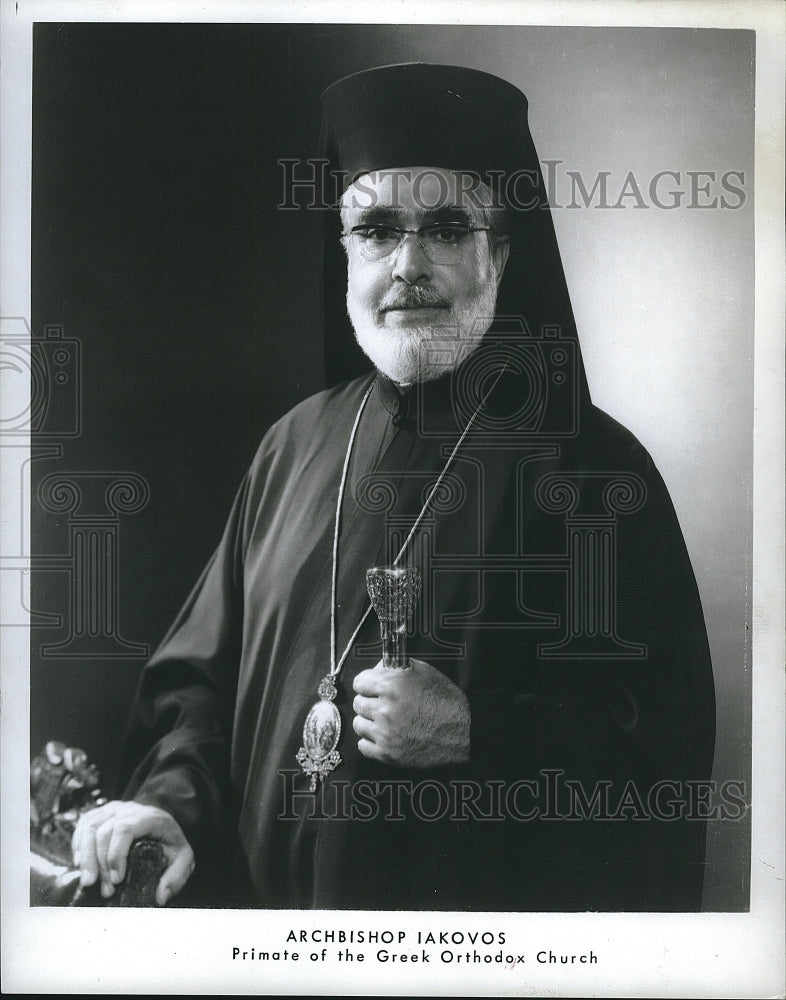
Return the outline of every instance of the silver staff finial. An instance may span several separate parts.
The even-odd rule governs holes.
[[[421,591],[421,577],[418,569],[411,567],[383,566],[368,569],[366,575],[367,588],[373,606],[380,620],[384,666],[392,668],[405,668],[410,665],[406,650],[406,634],[408,622]]]

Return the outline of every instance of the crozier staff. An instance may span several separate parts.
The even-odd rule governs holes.
[[[494,76],[460,67],[407,64],[369,70],[340,80],[323,94],[323,152],[346,183],[326,246],[325,335],[333,365],[346,357],[346,319],[374,370],[305,400],[268,431],[240,488],[221,542],[170,631],[144,671],[132,720],[127,797],[86,815],[75,833],[74,850],[86,883],[100,879],[106,896],[123,876],[128,848],[136,836],[160,837],[171,862],[158,887],[159,904],[182,890],[197,862],[190,901],[276,907],[531,910],[612,909],[689,910],[701,904],[704,825],[679,810],[668,820],[653,806],[665,784],[677,800],[684,783],[709,777],[714,742],[714,686],[696,584],[669,496],[648,454],[630,433],[591,404],[547,200],[520,90]],[[368,607],[364,573],[402,554],[423,576],[409,670],[388,670],[379,661],[378,629]]]

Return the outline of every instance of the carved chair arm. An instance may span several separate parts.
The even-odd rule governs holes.
[[[71,838],[80,815],[106,802],[100,791],[98,772],[81,749],[66,747],[61,741],[50,741],[31,763],[30,786],[31,871],[31,905],[58,905],[81,906],[93,905],[155,907],[155,889],[166,864],[162,845],[149,837],[134,842],[129,853],[126,876],[109,899],[104,900],[97,885],[82,887],[79,881],[79,871],[73,864]]]

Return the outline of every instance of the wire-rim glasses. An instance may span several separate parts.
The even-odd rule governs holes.
[[[475,226],[461,222],[440,222],[426,225],[416,229],[404,229],[388,224],[376,223],[356,226],[343,234],[362,257],[370,261],[380,261],[394,254],[402,244],[407,235],[415,236],[419,245],[427,259],[432,263],[450,265],[461,261],[470,243],[471,233],[490,231],[490,227]]]

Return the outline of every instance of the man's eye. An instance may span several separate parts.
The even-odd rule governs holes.
[[[430,234],[435,242],[448,245],[454,245],[462,241],[468,234],[469,230],[466,226],[446,225],[444,226],[436,226],[430,230]]]
[[[381,243],[397,239],[396,231],[390,227],[384,226],[371,226],[358,231],[363,238],[372,242],[377,242]]]

